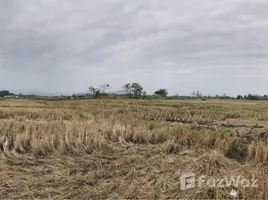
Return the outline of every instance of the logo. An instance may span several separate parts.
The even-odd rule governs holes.
[[[188,172],[183,174],[180,178],[180,189],[183,190],[188,190],[194,188],[200,188],[204,187],[215,188],[234,187],[250,188],[254,188],[258,187],[257,183],[258,179],[253,178],[249,179],[244,178],[246,177],[240,176],[233,176],[227,177],[229,176],[225,176],[222,178],[218,178],[216,179],[212,177],[213,178],[208,178],[208,177],[204,175],[197,177],[194,173]]]

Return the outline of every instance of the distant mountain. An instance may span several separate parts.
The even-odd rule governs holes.
[[[119,90],[115,91],[109,91],[106,93],[115,94],[121,95],[127,93],[123,90]]]
[[[20,94],[20,93],[24,95],[31,95],[46,96],[61,96],[61,95],[65,96],[69,96],[72,94],[66,93],[61,93],[53,92],[49,92],[41,90],[19,90],[13,89],[15,90],[11,90],[9,91],[16,94]]]

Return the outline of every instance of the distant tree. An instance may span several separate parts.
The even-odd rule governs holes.
[[[160,89],[156,91],[155,90],[154,94],[164,97],[166,97],[168,93],[167,89]]]
[[[125,90],[126,94],[130,96],[131,96],[131,85],[132,84],[128,83],[124,85],[123,84],[123,88],[122,86],[123,90]]]
[[[243,96],[242,95],[238,95],[237,98],[238,99],[243,99]]]
[[[140,84],[136,83],[132,83],[131,86],[131,91],[133,94],[135,98],[140,98],[143,90],[143,88]]]
[[[78,98],[77,97],[77,95],[76,94],[72,94],[71,98],[74,99]]]
[[[98,88],[96,88],[92,86],[89,87],[90,94],[91,94],[93,98],[95,97],[99,97],[100,95],[100,89]]]
[[[88,88],[91,95],[93,95],[95,92],[95,88],[92,86],[91,86]]]
[[[221,97],[223,99],[225,99],[227,96],[226,92],[225,94],[224,92]]]
[[[192,96],[197,97],[202,97],[202,93],[201,92],[197,90],[197,91],[192,92]]]
[[[268,99],[268,96],[267,95],[263,95],[263,99]]]
[[[199,91],[197,91],[196,94],[197,97],[202,97],[202,93]]]
[[[142,93],[142,98],[145,99],[147,98],[147,93],[148,92],[144,91]]]
[[[111,87],[110,86],[109,84],[102,84],[104,85],[100,85],[102,95],[103,94],[104,94],[106,90],[107,90]]]
[[[7,90],[4,90],[0,91],[0,96],[1,96],[14,95],[11,93]]]
[[[94,95],[95,98],[96,96],[96,98],[101,96],[100,90],[98,89],[97,89]]]
[[[264,98],[262,96],[258,95],[248,94],[246,98],[246,99],[251,100],[261,100]]]

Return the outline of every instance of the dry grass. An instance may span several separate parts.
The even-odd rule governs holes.
[[[165,199],[169,198],[174,199],[182,198],[191,199],[219,199],[232,198],[229,194],[232,188],[197,188],[184,191],[180,191],[180,176],[185,172],[192,172],[198,175],[204,175],[215,178],[219,178],[228,175],[249,177],[256,176],[258,180],[258,188],[236,188],[239,194],[239,198],[252,199],[263,199],[268,198],[267,172],[268,146],[265,140],[268,126],[266,120],[268,116],[266,103],[256,103],[221,101],[145,101],[131,100],[53,101],[8,100],[0,102],[0,193],[2,199],[18,198],[31,199],[102,199],[106,198],[115,199]]]

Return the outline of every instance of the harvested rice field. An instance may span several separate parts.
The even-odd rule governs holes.
[[[92,100],[77,100],[51,101],[41,100],[12,99],[0,101],[0,199],[154,199],[268,199],[268,142],[268,104],[260,101],[210,100],[205,101],[197,100]],[[233,184],[221,183],[208,184],[207,179],[218,180],[230,177],[242,177],[246,180],[250,180],[250,184],[241,183]],[[187,172],[196,175],[195,185],[184,189],[182,177]]]

